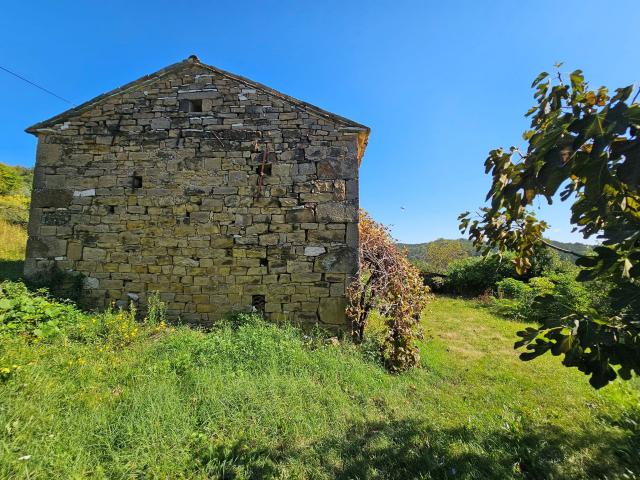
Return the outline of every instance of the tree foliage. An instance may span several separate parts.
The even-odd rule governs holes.
[[[11,166],[1,163],[0,164],[0,195],[28,195],[30,192],[33,179],[33,171],[34,170],[16,166]]]
[[[458,260],[464,259],[470,256],[460,240],[439,239],[426,245],[423,255],[421,259],[424,263],[421,269],[426,272],[433,273],[444,274],[451,263]]]
[[[487,197],[490,205],[481,209],[476,219],[467,212],[460,215],[461,227],[479,249],[516,252],[515,265],[519,272],[525,272],[531,265],[531,258],[537,246],[546,241],[541,237],[548,226],[529,211],[536,198],[542,197],[550,203],[558,193],[561,201],[571,202],[571,224],[586,238],[597,237],[601,242],[591,255],[577,255],[578,281],[607,280],[616,284],[611,293],[615,312],[612,316],[598,311],[545,318],[542,326],[518,333],[523,338],[515,345],[527,349],[520,357],[526,361],[549,351],[556,355],[564,354],[563,363],[591,375],[590,383],[596,387],[604,386],[618,375],[627,380],[633,371],[640,374],[640,290],[637,283],[640,275],[640,142],[638,135],[640,124],[640,105],[632,98],[633,86],[616,89],[612,96],[606,87],[591,90],[580,70],[575,70],[565,82],[560,73],[553,77],[544,71],[533,82],[536,104],[526,114],[531,120],[531,128],[522,135],[529,145],[524,153],[517,148],[491,150],[485,163],[486,172],[492,174],[492,184]],[[539,302],[550,301],[545,296]]]
[[[33,170],[15,166],[10,166],[0,163],[0,219],[12,224],[17,224],[26,227],[28,220],[28,214],[30,199],[31,186],[33,179]]]
[[[350,285],[348,289],[349,306],[347,312],[352,322],[354,341],[361,342],[364,338],[365,328],[372,312],[377,310],[385,319],[386,333],[382,348],[382,354],[387,368],[393,372],[399,372],[418,365],[420,360],[419,352],[415,342],[420,335],[419,324],[420,314],[425,305],[427,290],[423,285],[419,272],[408,260],[395,244],[387,228],[371,219],[366,212],[361,211],[359,224],[360,244],[360,268],[359,275]]]

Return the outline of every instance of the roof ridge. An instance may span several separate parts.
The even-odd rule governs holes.
[[[208,64],[203,63],[197,55],[193,54],[183,60],[167,66],[153,73],[145,75],[114,89],[99,95],[77,106],[67,110],[46,120],[37,123],[27,128],[26,132],[36,135],[40,129],[48,128],[74,115],[79,114],[107,99],[154,81],[179,68],[195,64],[226,77],[252,86],[269,94],[296,105],[321,117],[366,133],[370,133],[370,128],[349,119],[328,111],[309,103],[290,96],[269,87],[263,84]]]

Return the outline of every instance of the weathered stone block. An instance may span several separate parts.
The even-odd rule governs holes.
[[[71,203],[73,199],[73,194],[71,190],[57,189],[44,189],[40,190],[34,190],[32,193],[32,206],[38,208],[52,207],[53,208],[61,208],[68,207]]]
[[[304,250],[304,255],[307,256],[314,257],[320,255],[321,255],[326,252],[326,251],[325,247],[319,246],[306,246]]]
[[[162,117],[158,118],[155,118],[151,120],[151,128],[155,130],[165,130],[170,128],[171,126],[171,119],[167,117]]]
[[[346,315],[347,302],[345,297],[326,297],[320,299],[318,311],[320,322],[329,325],[343,325],[347,324]]]
[[[331,158],[327,158],[317,162],[317,170],[318,178],[323,179],[354,179],[357,175],[357,158],[337,158],[339,159]]]
[[[103,261],[107,258],[107,253],[104,249],[88,247],[84,247],[83,252],[82,259],[86,261]]]
[[[71,213],[65,210],[58,210],[51,212],[45,212],[42,214],[41,223],[43,225],[54,226],[58,226],[67,225],[69,222],[71,217]]]
[[[271,233],[272,234],[264,234],[259,236],[259,244],[262,245],[266,246],[273,245],[278,245],[279,236],[280,235]]]
[[[51,143],[43,143],[46,137],[42,137],[38,142],[36,156],[36,161],[38,165],[43,167],[48,166],[52,166],[61,164],[63,150],[62,145]]]
[[[247,184],[248,177],[246,172],[240,171],[232,171],[234,172],[229,172],[229,176],[228,185],[233,186],[241,186]]]
[[[69,241],[67,247],[67,258],[72,261],[81,260],[82,256],[82,244],[79,242]]]
[[[292,209],[287,211],[285,215],[285,221],[288,223],[308,223],[315,222],[315,215],[314,211],[310,208],[298,208],[296,209]]]
[[[287,261],[287,273],[307,273],[313,271],[313,263],[304,261]]]
[[[353,205],[342,202],[325,202],[317,205],[316,210],[318,222],[330,223],[351,222],[357,222],[357,208]]]
[[[329,252],[316,258],[314,266],[314,271],[319,272],[344,273],[356,273],[358,266],[358,255],[357,250],[347,247],[343,247]]]
[[[340,230],[309,230],[307,233],[307,237],[309,242],[319,243],[328,242],[345,242],[345,232]]]

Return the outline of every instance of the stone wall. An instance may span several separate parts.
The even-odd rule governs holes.
[[[55,266],[84,275],[85,297],[98,308],[113,302],[123,306],[134,300],[143,308],[146,295],[158,290],[172,317],[206,325],[231,311],[248,310],[254,305],[274,320],[345,326],[345,286],[357,267],[358,153],[363,131],[319,115],[300,105],[229,76],[212,71],[194,61],[176,71],[104,99],[57,124],[37,129],[38,144],[25,273],[29,277]]]

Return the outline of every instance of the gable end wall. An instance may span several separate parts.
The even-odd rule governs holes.
[[[258,296],[264,296],[266,315],[273,320],[323,324],[330,327],[345,328],[345,286],[357,269],[358,153],[360,133],[314,116],[299,107],[254,88],[194,65],[136,90],[117,95],[74,118],[49,129],[39,131],[25,274],[32,277],[53,267],[84,274],[83,293],[89,303],[100,308],[114,302],[124,306],[133,301],[144,307],[147,294],[157,290],[168,306],[170,317],[207,325],[232,311],[249,310]],[[203,113],[179,112],[180,100],[201,100]],[[269,175],[259,176],[264,161]]]

